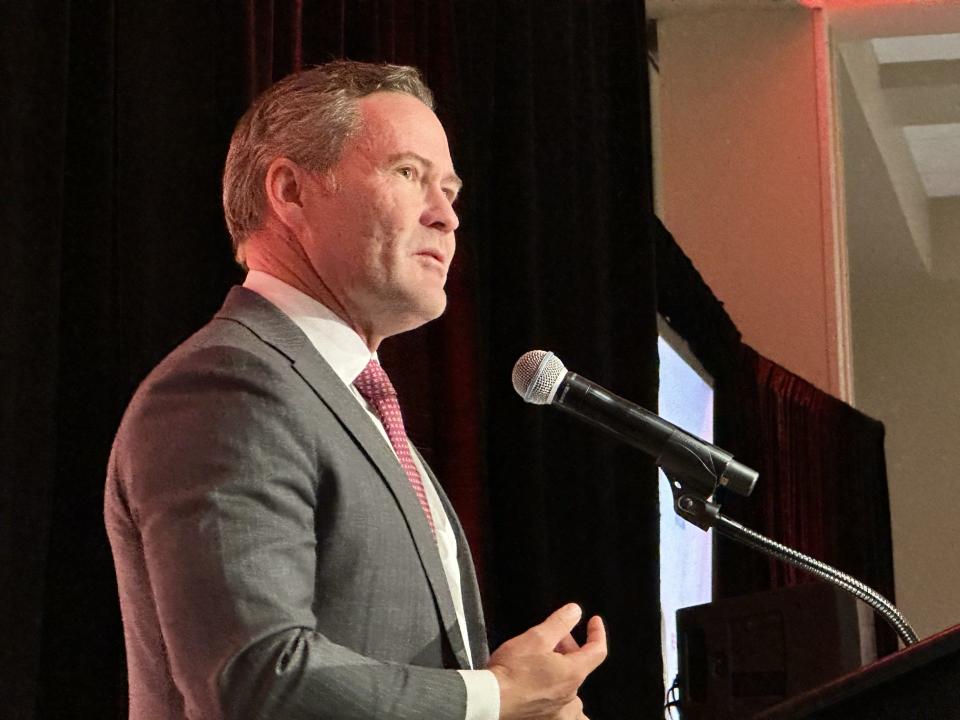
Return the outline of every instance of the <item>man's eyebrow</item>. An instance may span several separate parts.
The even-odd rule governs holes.
[[[404,160],[415,160],[421,164],[429,170],[434,167],[434,163],[428,159],[414,152],[404,152],[392,154],[388,158],[388,163],[393,163]],[[451,183],[456,186],[457,193],[463,188],[463,180],[454,172],[445,177],[444,181]]]

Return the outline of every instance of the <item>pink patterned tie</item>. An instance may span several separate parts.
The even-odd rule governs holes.
[[[390,442],[404,470],[426,516],[427,521],[432,533],[436,536],[435,527],[422,480],[412,456],[404,427],[396,392],[386,373],[376,360],[371,360],[353,383],[362,396],[373,406],[385,429]]]

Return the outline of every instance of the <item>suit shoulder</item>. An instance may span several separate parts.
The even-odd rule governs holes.
[[[168,354],[145,378],[144,385],[168,374],[214,363],[227,368],[237,366],[241,369],[251,363],[259,362],[269,366],[289,366],[289,358],[274,346],[264,341],[252,330],[242,323],[229,318],[215,317]]]
[[[164,357],[143,379],[131,397],[127,411],[153,395],[174,389],[183,392],[203,394],[208,390],[222,387],[232,379],[257,384],[283,385],[291,380],[291,360],[284,353],[261,339],[245,325],[229,319],[214,318]]]
[[[153,427],[161,417],[172,423],[190,417],[234,412],[235,421],[269,405],[283,404],[291,397],[302,395],[301,381],[292,368],[291,360],[276,348],[262,341],[248,328],[237,322],[226,319],[215,318],[168,354],[142,381],[129,402],[118,432],[118,439],[131,429],[146,424]]]

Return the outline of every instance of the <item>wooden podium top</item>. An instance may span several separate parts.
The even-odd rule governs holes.
[[[960,717],[960,624],[852,672],[851,673],[771,707],[754,716],[752,720],[791,720],[803,718],[815,718],[826,720],[830,718],[869,718],[873,720],[884,718],[947,718]]]

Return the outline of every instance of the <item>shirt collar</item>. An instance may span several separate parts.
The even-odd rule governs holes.
[[[268,273],[250,269],[243,284],[244,287],[257,293],[273,304],[303,331],[313,346],[348,388],[370,361],[378,359],[376,353],[371,353],[362,338],[341,318],[322,303]]]

